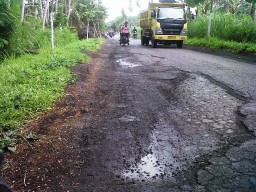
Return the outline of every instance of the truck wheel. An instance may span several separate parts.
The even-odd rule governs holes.
[[[141,45],[144,45],[145,43],[145,39],[142,35],[141,37]]]
[[[151,39],[152,47],[155,48],[157,47],[157,40],[156,40],[152,37]]]
[[[177,44],[177,48],[182,48],[183,44],[183,41],[178,41]]]
[[[144,45],[145,43],[145,37],[143,35],[143,31],[141,31],[141,45]]]
[[[149,42],[148,38],[145,42],[145,43],[148,47],[149,44]]]

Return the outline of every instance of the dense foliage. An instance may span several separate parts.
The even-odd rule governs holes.
[[[48,29],[51,23],[51,15],[53,15],[53,20],[55,29],[65,29],[67,27],[71,29],[76,29],[78,35],[84,26],[88,27],[88,32],[94,33],[94,37],[100,37],[105,26],[104,23],[107,14],[106,10],[101,3],[101,1],[93,0],[27,0],[29,1],[22,0],[22,4],[17,0],[0,0],[0,52],[1,60],[11,55],[18,56],[28,52],[36,52],[46,44],[51,44],[51,33]],[[58,43],[57,39],[54,43]]]
[[[188,5],[193,6],[197,10],[197,14],[194,20],[189,19],[188,28],[188,34],[189,40],[185,43],[192,45],[202,46],[209,47],[217,49],[227,49],[232,50],[238,52],[250,52],[255,53],[256,35],[255,6],[256,0],[191,0],[187,0]],[[212,12],[212,17],[210,16],[210,12]]]
[[[2,0],[0,2],[0,58],[3,58],[4,56],[4,55],[8,54],[9,46],[10,48],[9,42],[10,44],[11,37],[14,31],[15,21],[16,18],[14,17],[11,9],[7,2],[8,1]]]

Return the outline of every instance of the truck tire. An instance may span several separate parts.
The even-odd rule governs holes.
[[[155,48],[157,47],[157,40],[156,40],[152,37],[151,39],[152,47]]]
[[[145,39],[142,35],[141,38],[141,45],[145,45]]]
[[[183,41],[178,41],[177,44],[177,48],[182,48],[183,44]]]
[[[141,45],[145,45],[145,37],[143,35],[143,31],[141,31]]]
[[[145,43],[148,47],[149,43],[149,39],[146,39],[145,42]]]

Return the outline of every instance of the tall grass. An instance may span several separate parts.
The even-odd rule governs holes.
[[[219,13],[214,13],[212,20],[211,31],[211,37],[216,38],[227,41],[243,42],[248,43],[256,43],[256,23],[252,21],[251,17],[250,17],[246,15],[233,15],[229,13],[225,14]],[[189,23],[188,37],[191,38],[203,38],[207,37],[208,20],[209,20],[208,16],[199,16],[199,17]]]
[[[38,50],[43,48],[50,47],[51,45],[51,32],[49,28],[42,29],[42,25],[40,20],[28,19],[26,19],[22,25],[18,23],[15,28],[15,32],[12,36],[12,38],[9,43],[11,51],[11,55],[15,56],[19,56],[27,52],[34,52]],[[78,38],[76,34],[72,33],[66,28],[62,29],[56,28],[55,31],[55,45],[56,47],[68,44],[72,42],[74,42],[78,40]]]

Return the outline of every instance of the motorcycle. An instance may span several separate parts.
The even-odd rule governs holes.
[[[137,32],[133,32],[133,38],[136,39],[137,39],[138,33]]]
[[[122,35],[121,34],[120,45],[122,44],[124,47],[126,44],[129,45],[129,39],[126,35]]]
[[[109,34],[110,38],[114,37],[114,32],[109,32]]]

